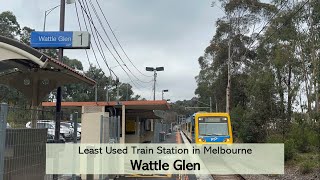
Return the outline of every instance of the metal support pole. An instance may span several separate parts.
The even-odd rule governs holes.
[[[47,11],[45,11],[44,22],[43,27],[43,31],[45,31],[46,25],[46,23]]]
[[[126,97],[126,101],[128,101],[128,88],[129,84],[127,84],[127,88]]]
[[[106,101],[109,101],[109,87],[107,83],[106,86]]]
[[[98,84],[96,84],[95,87],[95,102],[99,101],[98,100]]]
[[[164,98],[163,99],[164,96],[164,91],[162,89],[162,101]]]
[[[210,112],[212,112],[212,98],[210,96],[209,100],[210,98],[210,104],[209,102],[210,106]]]
[[[120,98],[119,97],[119,85],[118,84],[116,85],[117,91],[117,100],[118,102]]]
[[[104,128],[104,117],[102,114],[100,117],[100,144],[102,144],[104,140],[104,136],[103,138],[104,134],[103,132]],[[101,174],[99,174],[99,180],[103,180],[103,175]],[[99,163],[100,169],[102,166],[102,160],[101,162],[102,158],[100,158],[100,163],[99,161],[100,165]]]
[[[73,117],[73,113],[70,117],[70,121],[72,122],[73,120],[73,125],[74,131],[73,138],[74,136],[73,143],[76,144],[77,142],[77,135],[78,121],[77,123],[78,116],[78,112],[75,112],[74,115],[74,119]],[[76,180],[77,179],[75,174],[72,175],[72,180]]]
[[[61,111],[61,98],[62,100],[61,93],[61,87],[58,87],[57,90],[56,110],[56,114],[55,121],[56,119],[55,126],[55,135],[54,139],[55,143],[57,143],[59,142],[60,132]],[[61,0],[60,3],[60,25],[59,29],[60,31],[64,31],[65,12],[65,0]],[[63,48],[59,48],[58,59],[61,63],[63,59]],[[58,175],[53,175],[53,179],[58,179]]]
[[[154,92],[154,96],[153,100],[155,100],[156,88],[156,82],[157,72],[155,68],[154,73],[154,87],[153,85]]]
[[[75,115],[73,119],[74,127],[74,137],[75,137],[73,142],[76,144],[77,142],[77,134],[78,130],[77,132],[78,126],[78,112],[75,112],[74,115]]]
[[[6,131],[7,121],[8,105],[5,103],[1,103],[0,106],[0,180],[3,180],[4,178],[4,163],[5,149]]]

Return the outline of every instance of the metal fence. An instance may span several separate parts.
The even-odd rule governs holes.
[[[26,123],[30,122],[32,120],[55,120],[55,110],[51,108],[49,109],[39,108],[35,109],[29,108],[19,107],[13,106],[9,106],[8,108],[7,121],[12,128],[24,128],[26,127]],[[70,120],[70,114],[73,112],[63,111],[61,113],[61,121],[66,121]]]
[[[5,104],[0,104],[0,180],[3,180],[4,176],[4,164],[5,152],[4,154],[5,149],[6,131],[7,123],[6,118],[7,120],[7,105]]]
[[[108,134],[109,138],[108,141],[104,141],[107,143],[119,143],[120,141],[120,116],[113,116],[109,117],[104,117],[106,121],[103,122],[108,122],[109,126],[104,128],[106,129],[109,133]]]
[[[45,175],[45,146],[47,139],[47,129],[37,129],[17,128],[15,129],[11,128],[7,128],[7,121],[9,118],[9,109],[7,104],[1,104],[0,107],[0,180],[43,180]]]
[[[45,175],[45,168],[46,156],[45,145],[48,141],[48,129],[36,129],[26,128],[26,124],[34,120],[55,120],[55,113],[54,109],[35,109],[11,106],[2,103],[0,106],[0,180],[38,180],[69,179],[62,176]],[[67,112],[61,114],[61,121],[71,120],[70,117],[70,113],[66,111]]]
[[[43,180],[45,176],[46,149],[47,131],[46,129],[6,129],[5,153],[4,164],[4,180]]]
[[[55,113],[54,109],[32,109],[17,107],[11,107],[6,104],[1,104],[0,109],[0,180],[41,180],[64,179],[71,179],[71,175],[61,175],[57,176],[45,174],[45,170],[46,156],[45,145],[48,139],[47,129],[36,129],[26,128],[26,124],[34,120],[55,120]],[[121,130],[120,124],[120,116],[107,117],[101,116],[101,136],[100,143],[119,143]],[[62,116],[62,121],[71,120],[70,114],[64,113]],[[111,177],[113,176],[101,175],[99,179],[103,179],[106,177]],[[11,125],[7,129],[7,121]],[[80,177],[72,176],[76,179]]]

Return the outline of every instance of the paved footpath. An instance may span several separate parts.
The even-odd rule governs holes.
[[[195,175],[182,175],[168,174],[166,175],[154,175],[146,176],[136,175],[132,175],[129,177],[124,177],[116,178],[116,180],[195,180],[197,179]],[[159,142],[162,143],[172,143],[177,144],[184,143],[179,131],[178,132],[174,132],[170,134],[167,134],[165,141]],[[58,179],[60,180],[71,180],[70,176],[65,176],[67,177],[62,177]]]
[[[117,179],[121,180],[159,180],[195,180],[197,179],[195,175],[183,175],[167,174],[168,175],[164,175],[158,176],[157,175],[151,176],[141,176],[123,177]],[[179,130],[178,132],[174,132],[170,134],[167,134],[165,141],[159,142],[162,143],[166,143],[170,144],[172,143],[177,144],[184,143],[182,139]]]

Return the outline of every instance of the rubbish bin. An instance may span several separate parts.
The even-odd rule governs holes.
[[[165,141],[165,137],[166,135],[164,134],[167,134],[163,131],[159,133],[160,141],[160,142]]]

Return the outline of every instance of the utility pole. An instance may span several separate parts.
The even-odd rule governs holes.
[[[107,82],[106,87],[106,100],[108,103],[109,99],[109,86]]]
[[[154,93],[153,100],[155,100],[156,88],[156,82],[157,72],[155,68],[154,70],[154,84],[153,89]]]
[[[57,143],[59,142],[60,132],[61,111],[61,101],[62,97],[61,96],[62,92],[61,87],[58,87],[57,89],[56,106],[56,114],[55,121],[56,119],[55,126],[55,134],[54,139],[55,143]],[[60,24],[59,31],[64,31],[65,13],[65,0],[61,0],[60,3]],[[58,56],[58,60],[61,62],[62,62],[63,56],[63,48],[59,48]]]
[[[117,92],[116,99],[118,102],[120,98],[119,97],[119,79],[117,76],[116,81],[116,86]]]
[[[153,93],[154,93],[153,100],[155,100],[156,88],[156,83],[157,71],[164,71],[164,67],[155,67],[157,68],[150,67],[146,67],[146,71],[153,71],[154,73],[154,78]]]
[[[128,89],[129,83],[127,83],[126,96],[126,101],[128,101]]]
[[[209,100],[210,98],[210,104],[209,102],[210,106],[210,112],[212,112],[212,98],[210,96]]]
[[[94,88],[95,88],[95,102],[99,101],[98,100],[98,84],[96,84]]]
[[[229,39],[228,46],[228,58],[227,63],[228,71],[227,69],[228,73],[227,87],[226,92],[226,112],[229,113],[230,113],[230,98],[231,82],[231,75],[230,71],[231,67],[231,39]]]
[[[60,135],[60,130],[61,112],[61,101],[62,97],[61,96],[62,92],[61,91],[61,87],[58,87],[57,90],[56,105],[55,128],[55,132],[54,141],[55,143],[59,143]],[[60,24],[59,31],[64,31],[65,17],[65,0],[61,0],[60,3]],[[58,61],[62,62],[63,56],[63,48],[59,48],[58,57]],[[58,179],[58,175],[54,173],[53,178],[54,179]]]

